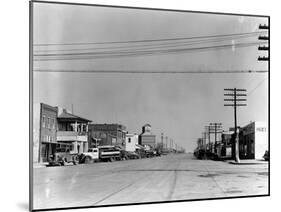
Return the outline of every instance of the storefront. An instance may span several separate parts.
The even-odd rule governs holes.
[[[267,128],[265,123],[263,122],[251,122],[251,123],[247,125],[240,130],[239,137],[239,155],[240,159],[262,159],[264,154],[267,149],[268,151],[268,149]]]

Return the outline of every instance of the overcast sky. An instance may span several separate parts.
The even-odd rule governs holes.
[[[247,89],[249,94],[247,102],[248,106],[238,108],[238,124],[242,126],[252,121],[267,121],[267,74],[238,74],[144,74],[74,73],[44,73],[34,72],[34,102],[41,102],[70,109],[74,104],[74,113],[83,117],[90,119],[95,123],[119,123],[125,125],[130,133],[140,133],[142,126],[146,123],[152,124],[152,131],[156,134],[159,142],[161,132],[170,137],[188,151],[192,151],[196,144],[196,139],[201,136],[204,126],[211,122],[221,122],[225,130],[233,126],[233,107],[223,107],[224,102],[223,89],[236,87]],[[242,33],[257,31],[259,24],[267,24],[267,18],[191,13],[127,9],[121,8],[96,7],[39,3],[34,3],[34,44],[62,43],[102,42],[173,38]],[[234,47],[218,50],[147,56],[77,60],[41,61],[34,61],[34,69],[69,70],[125,70],[132,71],[136,70],[149,71],[153,70],[170,71],[250,70],[267,70],[267,62],[257,62],[257,57],[263,53],[257,51],[257,46],[238,48]],[[35,46],[33,51],[63,49],[72,48],[68,46]],[[229,40],[227,44],[237,44],[238,40]],[[256,36],[246,40],[253,42],[258,41]]]

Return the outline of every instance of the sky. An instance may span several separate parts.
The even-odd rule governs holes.
[[[234,125],[232,107],[224,107],[224,88],[240,88],[247,89],[247,106],[238,108],[238,125],[244,126],[251,121],[267,121],[268,105],[268,92],[267,73],[225,73],[216,74],[212,73],[198,74],[182,73],[174,74],[173,71],[248,70],[267,70],[267,62],[261,62],[256,60],[262,53],[257,50],[257,46],[238,48],[234,46],[240,41],[233,39],[222,44],[234,44],[231,48],[217,50],[164,54],[160,54],[130,57],[102,58],[93,58],[85,60],[65,60],[33,61],[33,69],[38,71],[33,72],[33,97],[35,103],[41,102],[70,109],[73,104],[75,114],[91,120],[95,123],[119,123],[125,125],[130,133],[140,133],[143,125],[147,123],[152,124],[152,132],[156,134],[158,143],[162,132],[188,151],[193,151],[196,145],[197,138],[201,137],[205,126],[212,122],[221,122],[225,130]],[[34,3],[33,36],[33,44],[87,43],[175,38],[242,33],[257,31],[259,24],[267,24],[267,18],[257,17],[162,11],[68,5]],[[84,73],[38,72],[41,70],[107,70],[132,71],[153,71],[157,70],[171,72],[163,74],[141,73]],[[77,48],[77,46],[34,46],[33,52],[39,52],[59,50]],[[83,46],[85,48],[101,48],[105,45],[98,44]],[[245,39],[245,41],[257,42],[257,36]],[[112,48],[121,44],[111,44]],[[200,48],[206,44],[199,44]]]

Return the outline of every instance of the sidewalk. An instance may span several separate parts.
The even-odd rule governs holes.
[[[224,161],[230,163],[228,164],[241,165],[261,165],[268,164],[268,161],[267,161],[260,159],[240,159],[240,163],[238,163],[234,160],[226,160]]]
[[[45,168],[48,163],[33,163],[33,168]]]

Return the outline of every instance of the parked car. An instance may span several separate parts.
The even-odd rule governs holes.
[[[79,163],[79,159],[78,154],[73,154],[69,152],[56,152],[51,158],[49,161],[48,167],[49,166],[63,166],[72,163],[74,165],[78,164]]]
[[[127,157],[130,159],[140,159],[140,155],[136,154],[138,153],[132,152],[125,152],[127,153]]]
[[[201,149],[196,149],[194,152],[194,156],[198,159],[203,159],[206,155],[206,154],[205,150]]]
[[[141,158],[146,158],[146,151],[143,149],[137,149],[136,152],[140,157]]]
[[[145,150],[146,157],[148,158],[156,156],[156,151],[154,150]]]
[[[264,156],[263,157],[265,161],[269,161],[269,156],[270,158],[269,152],[270,151],[266,150]]]

